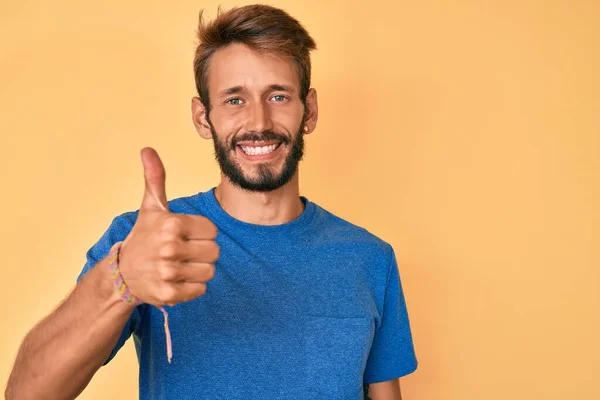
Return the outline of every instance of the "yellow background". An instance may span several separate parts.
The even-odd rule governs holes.
[[[420,365],[417,372],[401,381],[407,400],[599,399],[600,331],[599,257],[600,219],[600,3],[596,1],[370,1],[272,1],[298,18],[316,39],[319,49],[313,56],[313,85],[319,92],[320,118],[316,132],[307,139],[307,155],[302,165],[301,192],[312,200],[389,241],[397,252]],[[213,18],[217,1],[152,2],[111,0],[99,2],[2,0],[0,7],[0,99],[2,210],[2,327],[0,334],[0,377],[4,384],[23,336],[68,293],[84,263],[86,250],[99,238],[115,215],[139,207],[143,186],[139,149],[148,145],[156,148],[166,164],[168,195],[173,198],[208,189],[219,181],[211,143],[197,137],[190,118],[190,99],[194,94],[192,63],[198,10],[203,6]],[[131,340],[113,362],[97,374],[80,399],[137,398],[137,364]],[[221,2],[225,8],[245,2]]]

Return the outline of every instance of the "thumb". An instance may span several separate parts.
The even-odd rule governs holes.
[[[166,175],[163,164],[157,152],[152,147],[146,147],[141,150],[141,156],[144,170],[145,188],[141,209],[149,209],[169,211],[167,201],[165,185]]]

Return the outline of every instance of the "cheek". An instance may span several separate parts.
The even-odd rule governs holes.
[[[294,133],[297,131],[300,124],[302,120],[303,112],[303,107],[288,107],[290,108],[281,107],[281,109],[274,109],[271,115],[273,123],[275,127],[284,127],[287,132]]]
[[[243,126],[243,118],[239,114],[218,112],[213,112],[215,113],[211,113],[211,121],[215,130],[220,137],[229,139],[229,137],[237,133]]]
[[[268,110],[268,114],[273,126],[274,130],[279,132],[286,131],[292,133],[296,132],[302,120],[304,109],[302,104],[287,104],[289,105],[273,106]],[[211,120],[215,129],[220,136],[231,136],[243,130],[249,116],[245,114],[248,108],[239,110],[215,109],[211,114]]]

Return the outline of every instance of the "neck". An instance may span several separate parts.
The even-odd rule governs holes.
[[[299,195],[298,173],[296,173],[292,179],[284,186],[271,192],[251,192],[234,185],[226,177],[222,175],[220,184],[216,187],[214,193],[217,200],[220,205],[230,216],[243,222],[261,225],[278,225],[293,221],[303,212],[304,207]]]

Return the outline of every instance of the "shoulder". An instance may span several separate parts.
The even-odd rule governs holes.
[[[350,243],[359,251],[365,251],[372,254],[375,254],[387,260],[391,257],[393,251],[392,247],[388,242],[374,234],[364,227],[358,225],[318,205],[316,205],[320,223],[319,226],[320,235],[325,239],[329,241]]]

